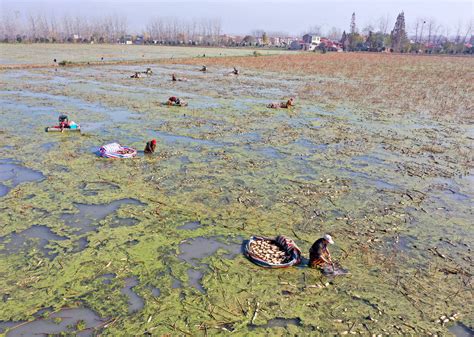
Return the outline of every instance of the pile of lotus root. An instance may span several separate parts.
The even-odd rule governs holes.
[[[251,241],[249,252],[252,253],[255,257],[273,264],[282,264],[288,262],[291,257],[284,251],[273,241],[258,239],[252,242]]]

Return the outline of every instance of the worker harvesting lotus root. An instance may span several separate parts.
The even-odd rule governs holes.
[[[141,78],[142,77],[140,73],[139,72],[135,72],[134,74],[129,77],[132,78]]]
[[[332,238],[329,234],[325,234],[322,238],[316,240],[310,249],[309,267],[314,268],[323,268],[329,265],[334,267],[334,263],[332,261],[330,253],[328,249],[328,244],[335,244]]]
[[[175,74],[173,72],[172,76],[172,80],[173,82],[180,81],[187,81],[187,78],[177,78]]]
[[[276,108],[274,109],[280,108],[284,108],[288,109],[292,107],[294,107],[294,99],[292,96],[290,99],[285,102],[278,103],[276,102],[271,103],[266,106],[269,108]]]
[[[156,149],[156,139],[152,139],[152,140],[146,143],[146,146],[144,150],[144,153],[149,154],[154,153]]]
[[[182,106],[187,106],[187,102],[175,96],[171,96],[168,100],[166,104],[169,106],[179,106],[184,107]]]

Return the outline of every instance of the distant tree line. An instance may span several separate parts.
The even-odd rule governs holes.
[[[243,37],[228,36],[223,33],[221,19],[210,18],[187,20],[176,18],[157,17],[150,20],[142,32],[131,36],[125,16],[111,15],[98,18],[66,15],[59,18],[53,15],[35,14],[23,15],[19,12],[5,12],[0,18],[0,42],[29,43],[127,43],[181,45],[209,45],[273,47],[287,48],[293,40],[285,32],[270,32],[258,29]],[[387,51],[406,53],[420,52],[425,53],[473,53],[472,20],[465,25],[460,22],[453,32],[449,27],[444,27],[433,18],[418,18],[411,27],[411,35],[407,31],[404,12],[400,12],[391,31],[390,16],[383,16],[374,24],[369,24],[359,31],[356,22],[356,13],[352,14],[349,28],[347,32],[334,27],[324,33],[319,25],[313,25],[305,33],[325,37],[332,41],[337,41],[344,51],[370,51],[374,52]]]
[[[216,45],[227,42],[222,40],[222,25],[220,19],[205,19],[183,20],[176,18],[164,18],[158,17],[153,19],[152,19],[146,27],[144,35],[144,40],[147,42],[151,42],[161,44],[170,44],[175,45],[180,44],[199,45]]]
[[[361,34],[357,28],[355,12],[352,14],[349,32],[343,31],[340,41],[344,51],[368,51],[375,52],[388,51],[404,53],[467,53],[474,54],[473,44],[474,40],[472,33],[472,21],[468,22],[464,27],[459,22],[454,37],[448,28],[445,28],[443,35],[443,26],[439,24],[433,19],[417,19],[414,26],[414,36],[409,37],[406,28],[404,12],[401,12],[397,17],[393,29],[388,33],[389,17],[383,17],[379,19],[379,30],[375,29],[372,25],[368,25],[363,29]]]
[[[216,45],[221,42],[219,38],[222,34],[222,26],[220,19],[204,19],[187,21],[174,18],[153,18],[142,33],[131,35],[125,16],[112,15],[98,18],[79,16],[65,16],[58,18],[53,15],[49,16],[38,14],[23,16],[16,12],[5,14],[0,18],[0,41],[5,42],[56,43],[117,43],[137,40],[138,35],[140,43],[181,44],[197,44]]]
[[[42,14],[30,15],[26,17],[22,17],[17,11],[16,13],[4,14],[0,21],[0,39],[4,42],[37,42],[41,43],[68,42],[82,42],[113,43],[118,41],[122,36],[126,35],[128,28],[126,17],[114,15],[102,17],[100,19],[77,16],[73,17],[66,15],[58,19],[54,15],[48,16]]]

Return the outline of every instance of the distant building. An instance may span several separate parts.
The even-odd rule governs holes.
[[[295,40],[291,42],[289,48],[291,50],[303,50],[305,48],[305,44],[303,40]]]
[[[292,42],[299,39],[291,37],[281,37],[280,40],[280,44],[281,46],[285,46],[289,48]]]
[[[305,49],[305,50],[309,50],[311,51],[317,48],[321,42],[321,37],[316,35],[309,34],[305,34],[303,37],[303,42],[307,45]]]
[[[332,51],[341,52],[343,51],[342,44],[339,42],[333,41],[329,39],[325,38],[321,38],[320,41],[320,43],[318,47],[323,47],[328,51]]]
[[[140,35],[136,36],[136,37],[134,41],[134,44],[140,45],[144,44],[145,41],[144,36]]]
[[[270,37],[270,44],[274,46],[279,46],[281,45],[280,40],[280,38],[278,37]]]
[[[124,35],[126,36],[122,36],[119,41],[120,44],[125,44],[129,45],[133,44],[132,37],[131,35]]]

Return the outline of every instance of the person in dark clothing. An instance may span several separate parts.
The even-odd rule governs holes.
[[[170,96],[172,97],[169,97],[168,101],[168,105],[180,105],[180,101],[181,102],[179,98],[175,96]]]
[[[239,70],[235,67],[234,66],[232,73],[232,74],[237,75],[239,75]]]
[[[154,153],[156,148],[156,140],[154,139],[146,143],[146,146],[144,150],[144,153],[151,154],[149,153]]]
[[[294,99],[293,97],[291,98],[285,102],[277,103],[279,102],[274,102],[267,105],[268,108],[275,108],[273,109],[283,108],[290,109],[288,108],[294,107]]]
[[[172,106],[172,105],[177,106],[185,106],[188,104],[183,100],[175,96],[173,96],[169,98],[167,102],[167,105]]]
[[[200,71],[205,72],[207,71],[207,67],[204,65]]]
[[[61,130],[62,133],[65,128],[69,128],[69,121],[67,116],[63,114],[61,115],[60,115],[58,119],[59,123],[59,126]]]
[[[313,268],[322,267],[325,265],[333,265],[330,253],[327,247],[329,243],[330,244],[334,244],[332,237],[327,234],[321,238],[314,242],[309,252],[310,252],[309,267]]]
[[[184,78],[177,78],[175,74],[172,74],[172,81],[180,81],[184,82],[188,80],[189,79],[182,77]]]

